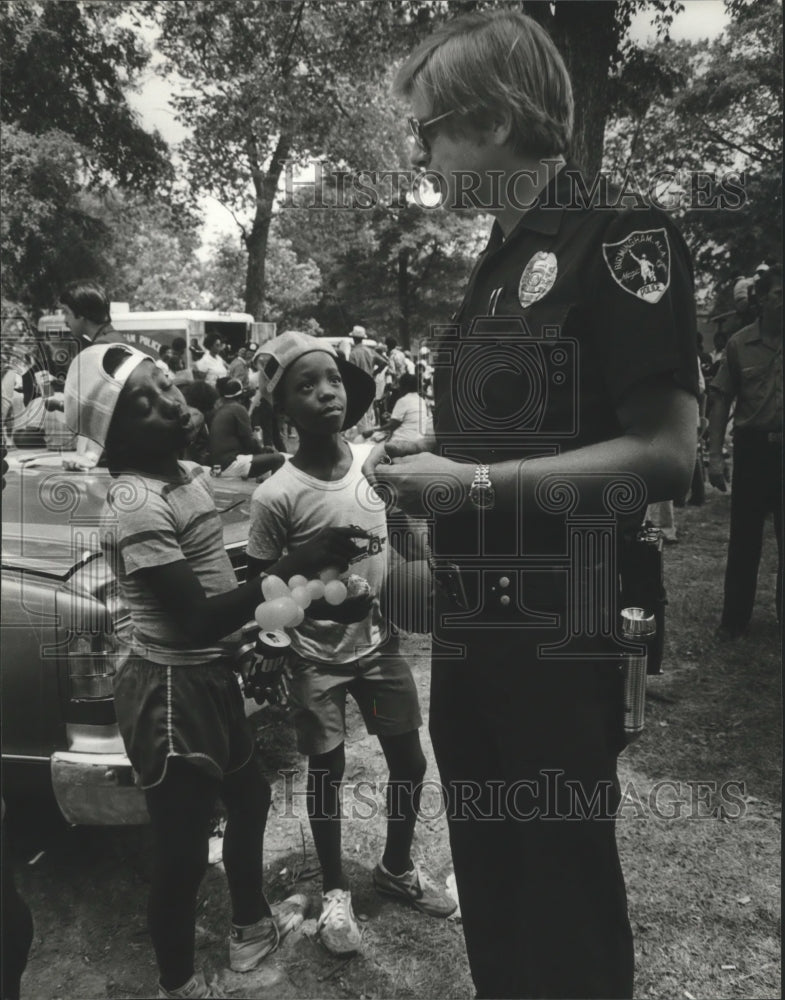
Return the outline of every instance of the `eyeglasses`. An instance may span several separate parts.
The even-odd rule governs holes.
[[[430,149],[428,142],[425,136],[425,129],[439,121],[455,113],[453,109],[443,114],[423,122],[413,116],[407,119],[413,137],[426,154]]]

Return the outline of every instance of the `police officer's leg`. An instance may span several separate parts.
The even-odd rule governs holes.
[[[521,944],[516,937],[513,842],[508,826],[500,818],[501,767],[487,705],[483,695],[483,660],[451,661],[433,657],[429,730],[444,792],[453,861],[458,888],[467,953],[478,997],[505,997],[513,995],[513,953]]]
[[[763,530],[766,511],[766,480],[765,455],[754,435],[737,431],[734,441],[730,528],[723,609],[721,624],[732,632],[742,632],[749,624],[753,609],[762,544]]]
[[[517,948],[510,961],[518,961],[511,997],[631,997],[633,986],[633,950],[624,883],[616,846],[613,816],[620,800],[616,769],[621,719],[621,677],[615,663],[539,661],[529,652],[512,683],[499,691],[504,703],[515,707],[497,727],[509,790],[518,789],[515,797],[508,791],[509,825],[514,829],[516,866],[510,871],[510,883],[519,890],[515,914]]]

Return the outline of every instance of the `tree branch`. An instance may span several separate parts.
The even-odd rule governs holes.
[[[281,77],[285,77],[287,73],[287,63],[291,53],[297,33],[300,27],[305,4],[305,0],[301,0],[300,4],[293,19],[293,24],[287,48],[279,64],[279,72]]]
[[[698,125],[708,137],[721,144],[738,151],[761,163],[766,163],[774,158],[773,153],[766,157],[745,148],[737,143],[733,142],[724,135],[711,127],[704,122],[699,120]]]

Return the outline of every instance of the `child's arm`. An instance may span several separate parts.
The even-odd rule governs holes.
[[[247,554],[249,575],[267,572],[288,581],[291,575],[283,575],[276,560],[288,543],[286,526],[290,517],[285,508],[281,508],[276,497],[270,496],[268,484],[263,484],[252,497]],[[371,612],[373,595],[365,595],[346,599],[342,604],[335,606],[322,599],[312,601],[304,612],[311,619],[347,624],[363,621]],[[357,529],[354,537],[368,536]],[[294,556],[303,550],[298,547],[290,553]]]
[[[258,575],[234,590],[207,599],[201,584],[187,560],[183,559],[161,565],[138,570],[136,575],[151,590],[162,607],[175,621],[180,629],[193,638],[195,644],[209,644],[238,629],[251,618],[256,607],[263,599]],[[366,533],[351,527],[323,529],[313,540],[298,548],[297,552],[283,557],[271,565],[271,571],[287,580],[295,574],[313,575],[328,567],[347,568],[350,560],[362,551],[352,542],[352,537],[368,537]]]

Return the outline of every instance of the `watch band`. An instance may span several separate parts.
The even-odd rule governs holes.
[[[490,479],[490,466],[483,464],[476,466],[474,477],[469,490],[469,501],[478,509],[488,509],[494,505],[495,495],[493,487]]]

